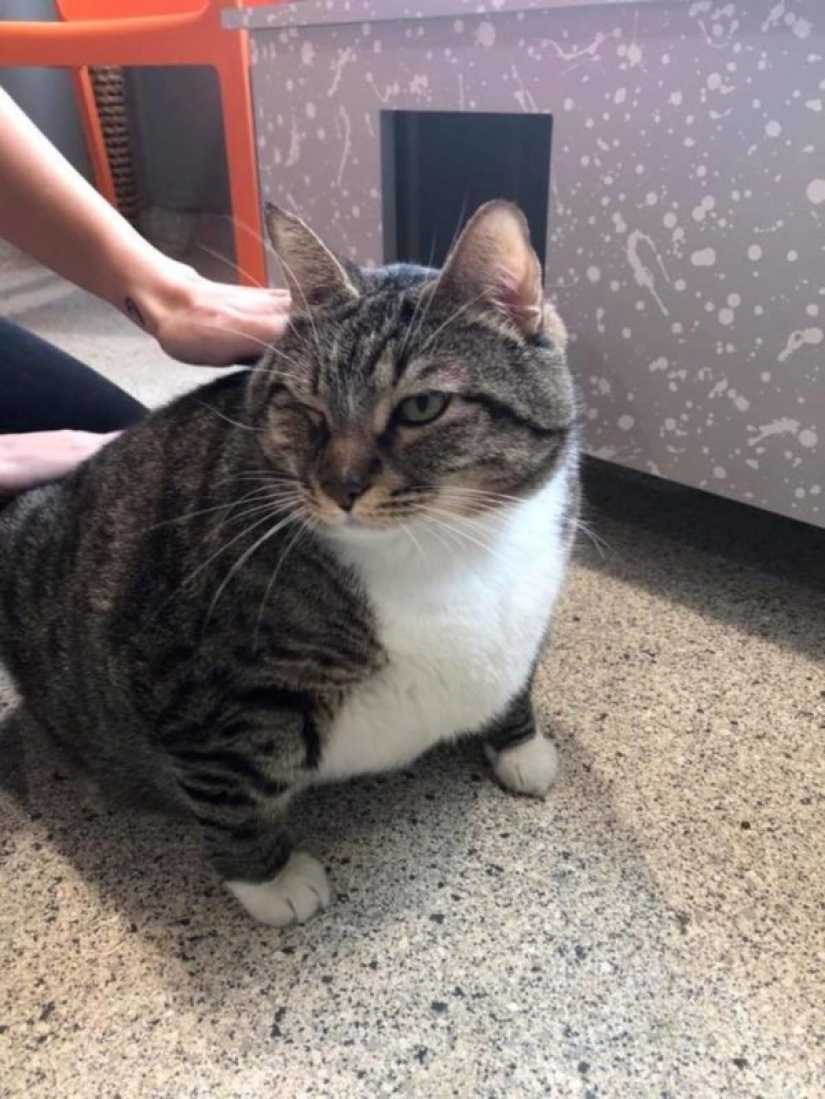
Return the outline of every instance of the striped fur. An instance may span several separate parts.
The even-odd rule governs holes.
[[[195,816],[213,866],[252,914],[272,924],[306,918],[330,899],[323,871],[310,856],[293,852],[284,824],[290,798],[306,785],[404,763],[444,737],[487,730],[492,763],[501,780],[521,792],[544,793],[556,766],[529,708],[529,684],[568,554],[577,498],[575,407],[560,321],[543,302],[521,216],[501,203],[476,214],[442,273],[404,266],[363,272],[337,262],[303,224],[276,212],[269,217],[275,242],[288,265],[296,310],[290,330],[253,371],[234,373],[157,411],[63,482],[27,493],[0,515],[0,649],[29,711],[111,795]],[[399,417],[403,401],[433,392],[447,395],[445,410],[431,424],[410,424]],[[335,502],[348,477],[360,486],[351,511]],[[527,746],[533,781],[521,781],[513,753]]]

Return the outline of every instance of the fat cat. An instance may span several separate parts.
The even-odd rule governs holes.
[[[331,900],[325,870],[311,854],[293,848],[286,824],[290,800],[306,787],[406,765],[436,744],[467,734],[479,734],[498,782],[516,793],[544,796],[555,779],[558,759],[531,706],[531,682],[569,555],[578,502],[576,401],[565,357],[566,332],[543,292],[540,267],[521,212],[506,202],[493,202],[471,217],[440,271],[404,265],[365,270],[337,258],[303,221],[274,208],[267,210],[268,229],[294,299],[291,325],[253,370],[231,374],[158,410],[63,481],[21,496],[0,516],[0,651],[28,711],[108,793],[186,813],[198,822],[209,862],[252,917],[276,926],[306,920]]]

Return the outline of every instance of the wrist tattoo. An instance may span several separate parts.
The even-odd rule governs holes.
[[[146,328],[143,316],[139,308],[133,299],[127,296],[124,301],[124,309],[128,317],[135,323],[142,328]]]

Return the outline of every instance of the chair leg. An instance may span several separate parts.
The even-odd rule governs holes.
[[[238,42],[238,49],[218,68],[221,96],[237,267],[240,282],[245,285],[268,285],[265,250],[261,234],[261,205],[258,178],[252,99],[244,45]]]
[[[72,69],[72,76],[78,104],[80,119],[94,174],[95,185],[100,193],[116,208],[118,204],[116,192],[98,112],[90,75],[87,68]]]

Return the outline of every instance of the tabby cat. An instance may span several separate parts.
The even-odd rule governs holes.
[[[307,919],[331,900],[324,868],[311,854],[293,850],[284,825],[290,800],[307,786],[406,765],[438,742],[479,732],[498,781],[515,792],[544,796],[556,776],[557,753],[537,723],[530,701],[531,681],[569,553],[578,500],[576,413],[562,322],[543,296],[540,268],[521,212],[501,200],[482,207],[468,223],[440,272],[403,264],[365,271],[336,258],[301,220],[271,207],[266,214],[271,240],[284,265],[295,308],[289,330],[252,370],[233,373],[158,410],[63,481],[22,495],[0,517],[0,649],[29,712],[109,793],[186,812],[198,821],[213,868],[251,915],[274,926]]]

